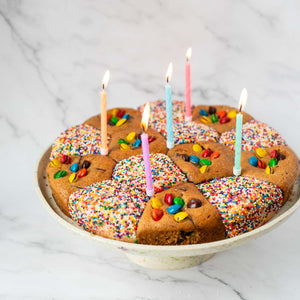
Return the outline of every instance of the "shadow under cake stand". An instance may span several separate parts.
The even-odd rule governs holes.
[[[49,162],[51,147],[49,147],[42,155],[38,161],[34,173],[35,187],[41,201],[47,210],[54,219],[68,229],[81,236],[94,241],[106,247],[121,251],[132,261],[137,264],[147,268],[158,269],[179,269],[186,268],[198,265],[206,261],[216,253],[238,246],[255,239],[273,229],[289,217],[300,205],[300,196],[299,179],[296,183],[291,197],[275,216],[269,221],[261,227],[235,237],[215,242],[201,244],[170,246],[163,246],[147,245],[123,242],[101,237],[90,233],[84,230],[71,219],[62,212],[57,205],[53,197],[47,180],[46,169]]]

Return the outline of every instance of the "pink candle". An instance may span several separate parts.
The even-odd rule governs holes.
[[[189,48],[186,55],[187,59],[185,66],[185,95],[186,99],[185,106],[185,120],[187,123],[192,121],[191,104],[191,68],[190,61],[192,50],[193,49]]]
[[[143,156],[145,170],[146,182],[146,190],[147,196],[151,197],[154,195],[154,191],[153,184],[151,168],[150,159],[149,149],[148,134],[145,132],[141,135],[142,146]],[[150,108],[148,103],[145,107],[142,119],[142,126],[145,131],[146,131],[148,126],[148,123]]]

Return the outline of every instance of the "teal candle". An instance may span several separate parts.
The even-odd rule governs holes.
[[[242,134],[243,117],[242,113],[238,113],[236,116],[236,131],[235,150],[235,158],[234,171],[233,171],[235,176],[239,176],[241,173],[241,152]]]
[[[241,156],[242,148],[241,150],[242,144],[242,134],[243,116],[241,112],[244,108],[247,100],[247,90],[244,88],[242,91],[240,99],[239,108],[239,112],[236,116],[236,130],[235,151],[235,162],[233,170],[234,175],[237,176],[241,175]]]
[[[172,71],[172,63],[170,63],[167,74],[167,82],[165,86],[166,107],[166,113],[167,137],[167,145],[168,149],[170,149],[174,147],[174,136],[173,127],[172,108],[172,98],[171,87],[169,83]]]

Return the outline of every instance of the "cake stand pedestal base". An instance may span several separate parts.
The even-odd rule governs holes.
[[[211,258],[215,254],[208,254],[196,256],[169,257],[163,257],[144,255],[138,255],[134,254],[126,253],[126,255],[130,261],[134,262],[134,263],[146,268],[154,269],[169,270],[181,269],[193,267],[201,264]]]

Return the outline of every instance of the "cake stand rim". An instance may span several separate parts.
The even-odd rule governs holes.
[[[92,234],[86,231],[77,225],[72,224],[72,220],[61,211],[55,211],[53,207],[50,205],[49,200],[43,195],[39,181],[39,171],[41,168],[41,164],[46,155],[50,152],[52,145],[50,145],[41,155],[37,160],[34,171],[34,183],[36,191],[42,203],[48,212],[55,220],[68,229],[77,234],[86,238],[99,242],[105,246],[126,252],[131,251],[138,253],[149,254],[158,252],[162,255],[168,255],[173,254],[177,256],[184,256],[197,255],[221,252],[240,245],[257,238],[275,228],[295,212],[300,206],[300,198],[293,200],[288,200],[283,207],[289,204],[290,206],[286,211],[279,215],[275,215],[272,219],[265,224],[251,231],[234,237],[208,243],[185,245],[150,245],[130,243],[111,239]]]

